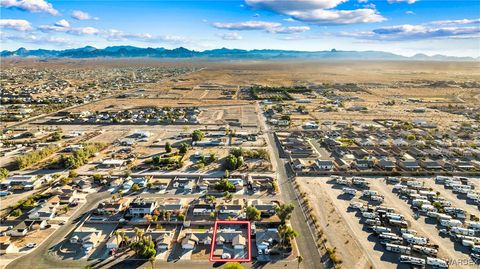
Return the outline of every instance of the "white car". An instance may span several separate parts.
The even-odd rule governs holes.
[[[26,244],[26,247],[31,248],[37,247],[35,246],[38,244],[34,243],[30,243]]]

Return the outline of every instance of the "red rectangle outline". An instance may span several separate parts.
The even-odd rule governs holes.
[[[212,262],[250,262],[252,259],[251,233],[251,225],[250,221],[232,221],[220,220],[216,220],[214,224],[213,236],[211,246],[209,261]],[[247,226],[247,232],[248,234],[246,238],[249,240],[247,240],[248,248],[248,258],[238,259],[231,258],[229,259],[215,258],[213,257],[216,241],[216,237],[218,226],[218,224],[246,224]]]

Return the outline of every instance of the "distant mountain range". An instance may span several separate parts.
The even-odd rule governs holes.
[[[267,49],[259,50],[252,50],[230,49],[225,48],[201,51],[197,51],[191,50],[181,47],[173,49],[157,48],[143,48],[131,46],[112,46],[100,49],[90,46],[80,48],[61,50],[47,50],[43,49],[31,50],[20,48],[14,51],[9,51],[5,50],[0,53],[0,57],[26,57],[49,58],[133,58],[137,57],[160,58],[184,58],[251,59],[315,59],[338,60],[344,59],[371,60],[420,60],[443,61],[476,61],[480,58],[462,57],[458,57],[439,55],[430,56],[423,54],[418,54],[411,57],[407,57],[387,52],[377,51],[341,51],[333,49],[329,51],[317,51],[313,52],[286,50],[271,50]]]

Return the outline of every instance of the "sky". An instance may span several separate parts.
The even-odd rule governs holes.
[[[409,56],[419,53],[430,55],[440,55],[480,57],[480,0],[457,1],[437,0],[221,0],[212,1],[192,0],[102,0],[98,1],[80,0],[0,0],[0,50],[15,50],[21,47],[29,49],[64,49],[91,46],[98,48],[120,45],[129,45],[141,47],[159,47],[170,48],[183,47],[200,51],[217,48],[260,49],[277,49],[311,51],[318,51],[335,49],[363,51],[370,50],[384,51]]]

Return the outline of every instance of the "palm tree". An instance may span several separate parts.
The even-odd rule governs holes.
[[[298,268],[299,269],[300,267],[301,262],[302,264],[303,258],[301,255],[297,256]]]
[[[138,241],[139,239],[139,235],[140,229],[138,227],[134,227],[135,241]]]
[[[120,231],[118,230],[117,229],[114,233],[115,236],[117,241],[117,246],[119,246],[120,242],[119,241]]]
[[[153,269],[154,267],[155,256],[153,256],[149,258],[149,260],[151,264],[151,268]]]

